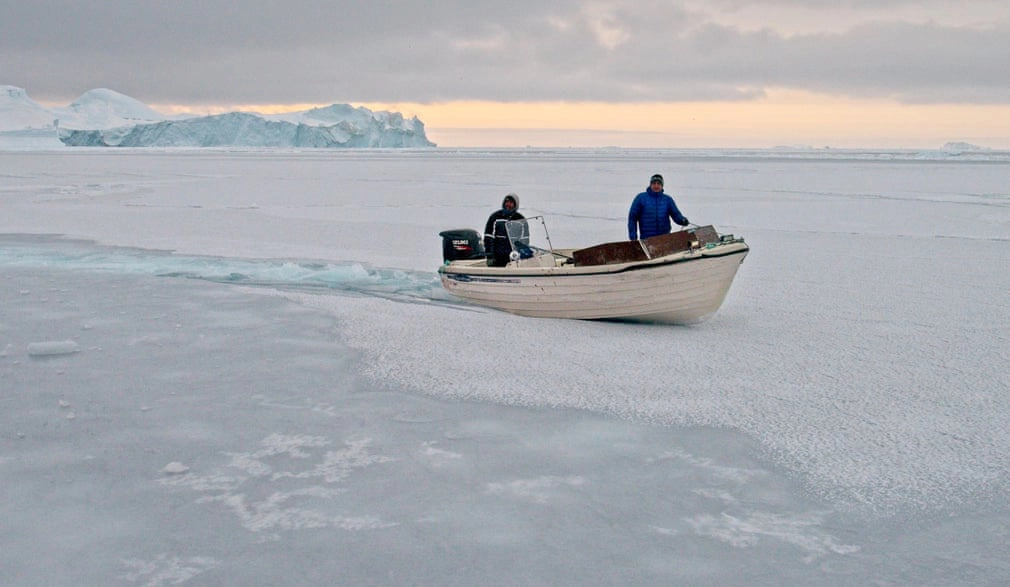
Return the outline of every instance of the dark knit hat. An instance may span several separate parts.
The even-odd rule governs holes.
[[[650,182],[650,183],[658,181],[662,186],[664,183],[663,176],[660,174],[655,174],[651,177]]]

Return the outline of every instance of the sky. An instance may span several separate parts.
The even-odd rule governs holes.
[[[106,86],[166,112],[210,112],[244,109],[272,112],[340,102],[394,110],[423,119],[433,140],[444,146],[560,146],[774,146],[780,144],[851,146],[935,146],[936,141],[964,141],[1010,149],[1010,61],[1001,57],[1010,54],[1010,14],[1002,1],[738,0],[494,2],[472,1],[363,3],[338,1],[154,2],[42,0],[34,2],[0,1],[0,82],[26,88],[42,104],[65,105],[86,90]]]

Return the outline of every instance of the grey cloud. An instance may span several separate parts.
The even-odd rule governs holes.
[[[509,3],[456,0],[448,2],[342,2],[303,0],[230,3],[186,0],[144,2],[39,0],[32,2],[0,1],[0,83],[24,86],[35,99],[68,100],[93,87],[108,87],[150,103],[244,103],[485,100],[667,101],[751,98],[774,86],[858,97],[889,97],[909,102],[1010,103],[1010,60],[1010,20],[994,14],[989,28],[902,23],[887,18],[886,10],[865,24],[839,34],[813,33],[789,36],[776,32],[772,22],[741,30],[706,20],[705,14],[676,2],[615,0],[595,3],[518,0]],[[831,3],[782,0],[813,9]],[[868,8],[868,2],[843,3]]]

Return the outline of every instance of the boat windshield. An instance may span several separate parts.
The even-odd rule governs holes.
[[[528,221],[524,220],[506,221],[506,232],[508,236],[508,240],[514,253],[518,253],[520,259],[528,259],[533,257],[536,253],[535,249],[531,247],[530,228]]]
[[[519,253],[523,259],[541,252],[550,252],[552,248],[544,220],[542,216],[536,216],[526,219],[509,221],[505,222],[506,233],[513,250]]]
[[[522,245],[529,246],[530,242],[530,231],[528,222],[525,220],[506,221],[506,233],[513,245]]]

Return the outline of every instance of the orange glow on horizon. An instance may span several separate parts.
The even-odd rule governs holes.
[[[949,141],[966,141],[993,148],[1010,148],[1010,105],[912,105],[886,101],[854,100],[794,91],[774,91],[761,101],[738,102],[630,103],[567,102],[508,103],[480,101],[429,103],[353,103],[375,111],[392,111],[423,120],[429,137],[441,146],[571,146],[768,147],[782,145],[936,148]],[[173,105],[151,106],[164,113],[214,114],[235,111],[246,111],[273,114],[305,110],[329,104],[263,104],[192,107]]]

